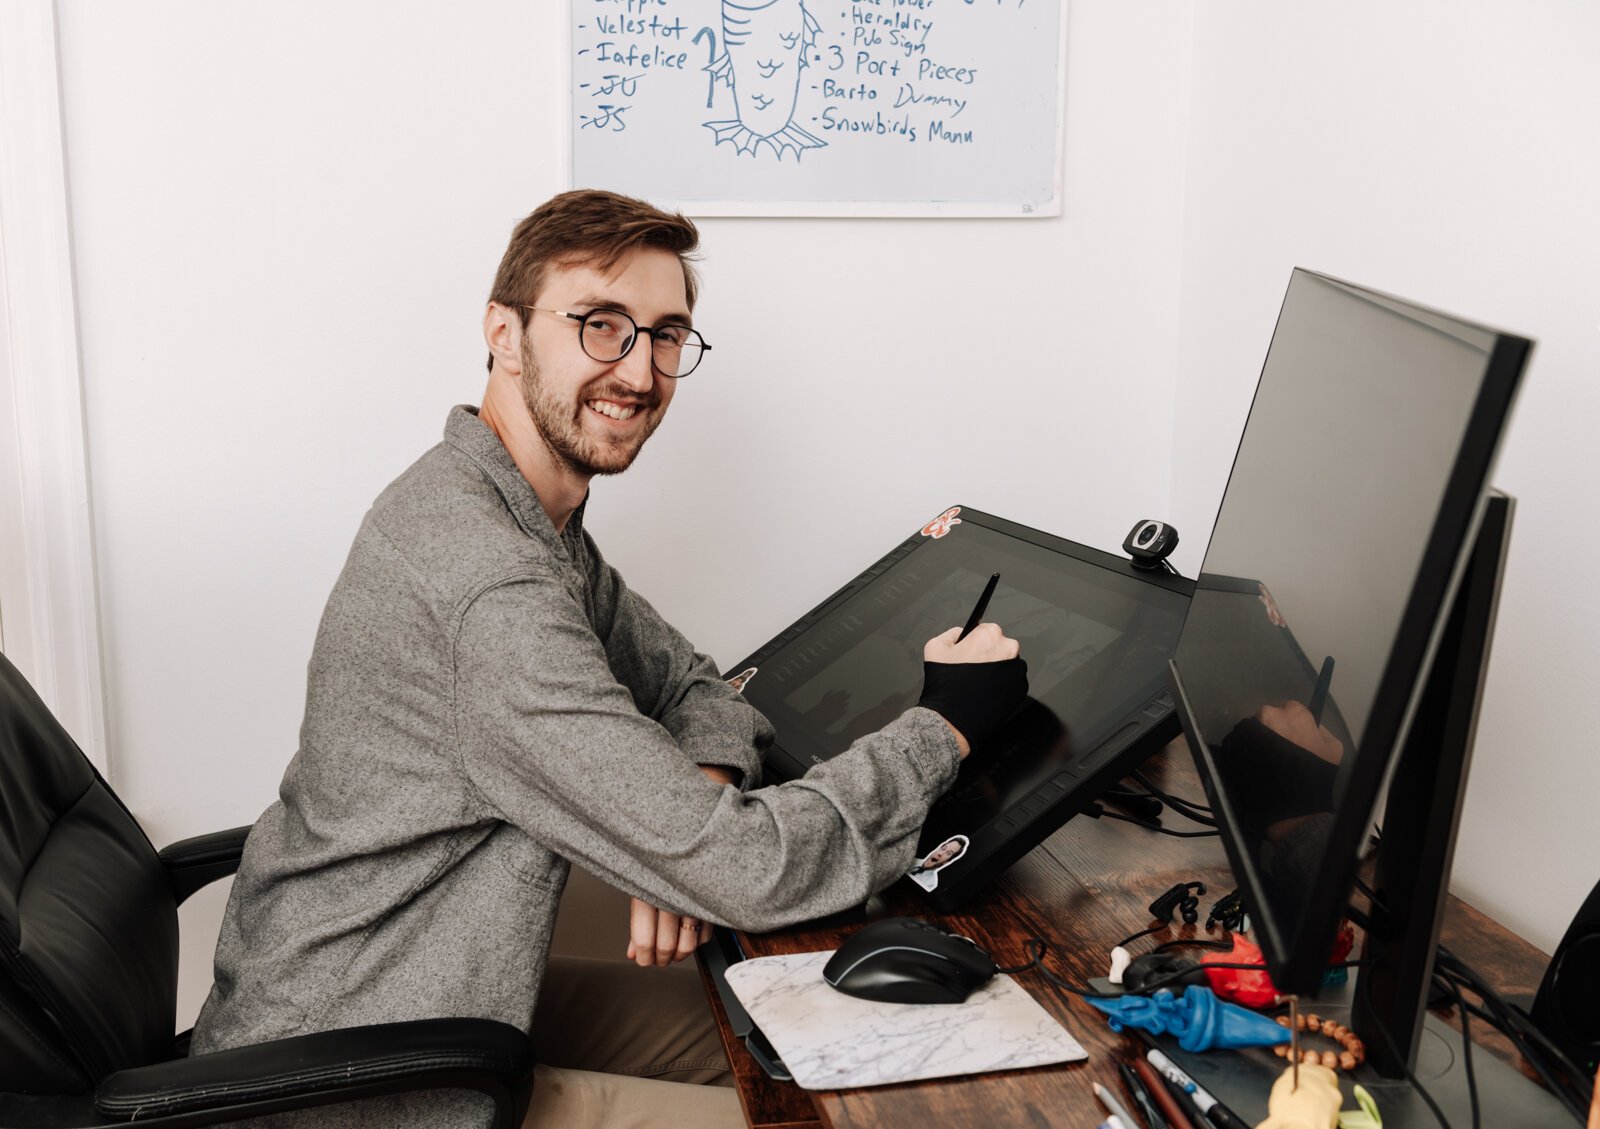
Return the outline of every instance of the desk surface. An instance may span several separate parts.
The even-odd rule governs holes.
[[[882,896],[882,914],[936,918],[987,948],[1003,966],[1025,963],[1024,940],[1035,935],[1051,942],[1048,967],[1074,984],[1105,973],[1111,944],[1150,924],[1147,904],[1177,882],[1205,881],[1200,925],[1214,900],[1234,888],[1222,847],[1216,838],[1183,839],[1160,835],[1121,821],[1080,817],[1069,822],[1005,874],[992,892],[960,913],[938,916],[900,885]],[[811,1093],[768,1078],[729,1030],[726,1017],[713,991],[712,1007],[732,1065],[747,1118],[756,1127],[828,1126],[832,1129],[916,1129],[1055,1124],[1081,1126],[1096,1124],[1102,1112],[1091,1091],[1097,1081],[1118,1093],[1114,1062],[1134,1058],[1136,1043],[1110,1031],[1099,1011],[1032,972],[1014,977],[1083,1044],[1091,1057],[1083,1063],[849,1091]],[[1444,924],[1444,942],[1505,994],[1534,994],[1548,957],[1452,896]],[[745,951],[753,956],[835,949],[858,926],[739,935]],[[1145,773],[1175,795],[1198,799],[1203,795],[1185,746],[1170,746],[1145,766]],[[1206,936],[1202,928],[1181,925],[1146,942]],[[1508,1044],[1478,1039],[1504,1058],[1512,1058]],[[1170,815],[1162,822],[1176,831],[1199,829]]]

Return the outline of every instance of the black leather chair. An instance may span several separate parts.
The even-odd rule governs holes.
[[[248,827],[182,841],[157,854],[133,818],[12,664],[0,654],[0,1129],[106,1126],[198,1126],[388,1094],[449,1088],[477,1091],[493,1099],[496,1129],[519,1126],[531,1096],[535,1053],[526,1034],[509,1025],[477,1018],[441,1018],[323,1032],[188,1058],[186,1036],[174,1037],[179,902],[205,884],[236,871]]]

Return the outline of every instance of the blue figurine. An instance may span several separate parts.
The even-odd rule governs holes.
[[[1236,1005],[1219,1000],[1210,988],[1190,985],[1179,998],[1168,989],[1160,989],[1151,996],[1126,995],[1118,998],[1089,998],[1088,1002],[1108,1015],[1111,1028],[1117,1032],[1132,1026],[1155,1034],[1172,1033],[1184,1050],[1197,1053],[1216,1048],[1227,1049],[1255,1046],[1272,1046],[1290,1042],[1290,1032],[1276,1022]]]

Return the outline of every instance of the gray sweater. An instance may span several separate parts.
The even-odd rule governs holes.
[[[194,1031],[195,1054],[330,1028],[435,1016],[485,1016],[528,1029],[543,975],[555,911],[572,860],[624,891],[670,910],[757,932],[836,911],[862,900],[907,870],[928,805],[953,782],[959,754],[939,715],[918,708],[792,783],[759,788],[760,754],[773,735],[769,723],[720,680],[716,668],[625,584],[582,529],[582,507],[559,535],[502,444],[468,407],[451,410],[443,439],[381,494],[365,518],[325,610],[311,660],[301,741],[274,802],[250,834],[217,945],[214,985]],[[429,1097],[423,1104],[321,1114],[318,1123],[481,1122],[480,1107]],[[727,765],[743,775],[741,788],[713,783],[695,764]]]

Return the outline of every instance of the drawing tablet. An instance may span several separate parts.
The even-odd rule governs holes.
[[[1137,571],[1128,560],[967,508],[951,507],[731,671],[733,677],[755,668],[742,685],[747,698],[772,721],[778,737],[765,762],[772,780],[793,780],[916,705],[922,686],[922,647],[929,638],[964,622],[992,572],[1002,575],[985,617],[1018,640],[1029,672],[1030,699],[996,736],[968,756],[952,789],[933,807],[920,838],[919,860],[948,843],[933,864],[910,876],[935,904],[949,908],[967,899],[1179,731],[1165,687],[1166,667],[1182,627],[1193,583],[1168,573]]]

